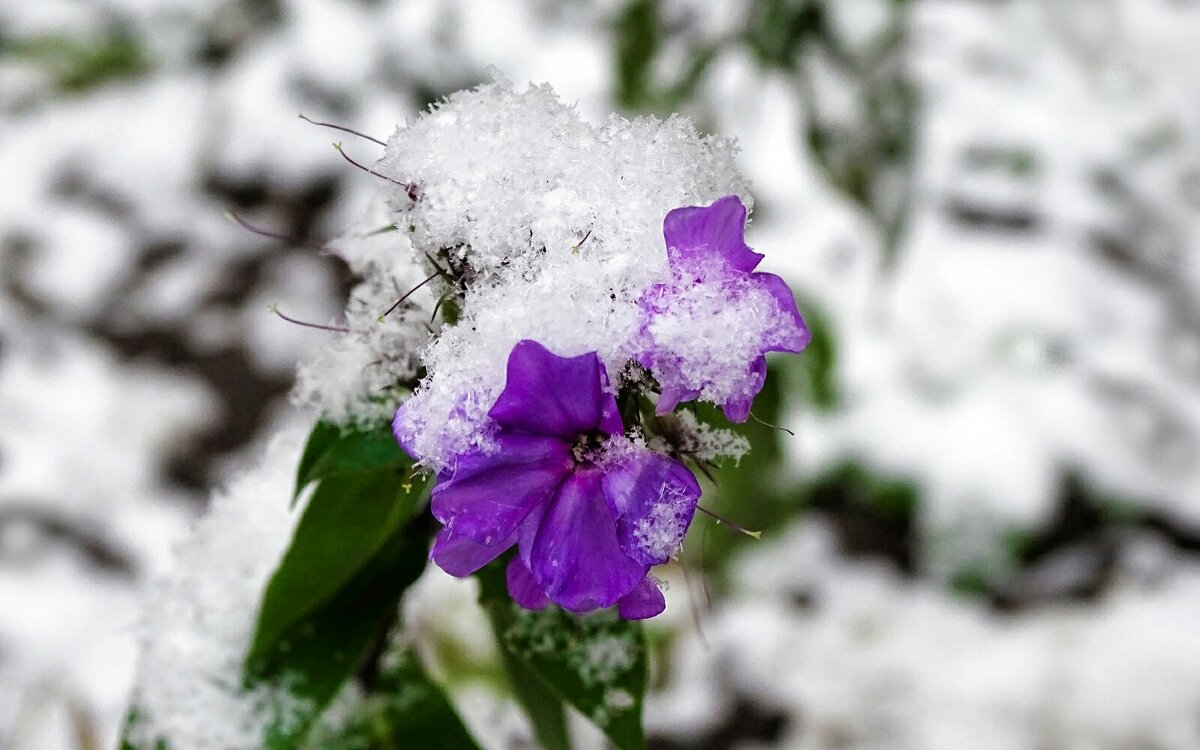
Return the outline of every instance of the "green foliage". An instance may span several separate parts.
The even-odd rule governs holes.
[[[245,680],[249,686],[265,681],[285,687],[296,700],[280,707],[267,739],[267,747],[276,750],[294,747],[394,620],[399,598],[425,567],[429,529],[424,518],[413,520],[426,493],[426,481],[413,479],[411,461],[392,441],[386,445],[378,438],[383,429],[341,432],[319,423],[310,438],[298,476],[299,486],[320,482],[305,509],[290,546],[268,586],[259,613],[256,631],[246,662]]]
[[[475,750],[478,746],[442,690],[428,676],[413,653],[407,649],[400,649],[385,655],[381,663],[377,681],[367,696],[351,708],[348,716],[315,728],[302,746],[302,750],[398,750],[402,748],[420,748],[424,750]]]
[[[634,110],[645,108],[652,100],[652,82],[653,64],[660,47],[660,23],[657,0],[632,0],[624,6],[616,21],[614,50],[616,73],[616,98],[621,106]]]
[[[786,483],[787,469],[784,463],[784,441],[792,438],[778,426],[784,419],[783,407],[789,368],[797,366],[794,357],[771,361],[764,387],[755,400],[751,418],[745,424],[730,424],[718,408],[710,404],[696,403],[696,414],[701,421],[722,428],[731,429],[745,436],[753,448],[737,463],[727,462],[708,472],[716,482],[702,482],[704,489],[701,505],[748,529],[766,532],[779,527],[795,515],[800,505],[797,488]],[[706,568],[720,568],[727,558],[744,544],[754,544],[754,540],[725,527],[719,527],[710,519],[698,514],[684,548],[690,560]]]
[[[46,70],[52,76],[56,90],[67,93],[85,92],[114,81],[135,78],[148,72],[151,67],[137,39],[127,30],[118,26],[110,29],[98,38],[81,38],[54,33],[13,39],[0,39],[0,56],[9,56],[28,61]]]
[[[822,498],[827,498],[836,491],[847,496],[845,502],[898,518],[909,518],[916,513],[919,495],[916,485],[912,481],[879,475],[854,462],[845,462],[810,480],[806,488],[809,504],[822,504]]]
[[[693,96],[709,65],[719,50],[716,44],[696,44],[689,49],[680,72],[673,81],[661,83],[657,80],[655,62],[662,50],[665,31],[662,24],[659,0],[631,0],[621,10],[614,24],[615,99],[626,110],[639,111],[672,112]]]
[[[369,428],[346,428],[327,422],[318,422],[307,442],[299,465],[294,496],[298,496],[304,488],[313,482],[328,477],[360,474],[379,469],[399,469],[412,464],[398,446],[389,425],[384,424]]]
[[[812,340],[800,356],[778,368],[782,372],[789,372],[794,367],[798,377],[798,390],[801,397],[818,411],[827,412],[836,409],[840,402],[837,378],[837,343],[829,320],[814,301],[801,300],[800,308],[805,321],[812,334]]]
[[[749,53],[762,68],[782,71],[794,82],[804,101],[806,117],[801,138],[831,184],[861,206],[882,229],[886,260],[893,260],[903,229],[910,189],[906,178],[915,141],[916,89],[904,57],[909,47],[906,38],[911,0],[886,1],[888,17],[872,37],[849,44],[837,26],[833,0],[750,0],[742,27],[717,40],[666,27],[662,15],[662,0],[627,0],[613,24],[615,99],[623,109],[667,114],[687,107],[702,83],[712,61],[724,50],[738,47]],[[682,45],[682,63],[662,64],[670,48],[672,61]]]
[[[646,747],[641,716],[647,677],[647,651],[640,623],[622,620],[611,610],[576,617],[553,606],[532,613],[510,601],[505,587],[503,563],[494,563],[478,574],[481,584],[481,602],[489,614],[515,693],[532,717],[541,743],[551,750],[569,747],[560,705],[569,704],[600,728],[619,750],[633,750]],[[547,692],[554,696],[550,706],[543,705]]]
[[[507,592],[503,567],[497,563],[481,571],[477,576],[481,584],[480,600],[488,615],[504,669],[513,693],[530,718],[536,738],[543,750],[570,750],[571,744],[563,700],[536,674],[521,655],[504,646],[508,629],[514,626],[517,616]]]
[[[252,654],[259,655],[339,592],[349,585],[394,544],[411,515],[421,490],[410,483],[403,470],[381,469],[358,474],[330,477],[320,482],[297,527],[291,545],[267,589],[262,605]]]
[[[773,67],[790,70],[796,67],[802,45],[808,40],[828,36],[828,22],[823,6],[816,0],[760,0],[754,4],[745,32],[744,41],[763,67]]]

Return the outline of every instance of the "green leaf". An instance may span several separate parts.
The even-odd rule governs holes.
[[[398,531],[407,522],[424,493],[426,481],[412,481],[405,469],[385,469],[322,479],[304,511],[287,552],[267,587],[261,607],[250,658],[262,655],[300,622],[317,610],[352,581],[394,542]]]
[[[527,611],[510,601],[503,591],[503,567],[494,564],[480,573],[482,588],[481,599],[492,617],[494,626],[503,625],[498,641],[501,652],[519,663],[560,699],[578,710],[601,730],[619,750],[640,750],[646,746],[641,718],[647,675],[647,652],[640,623],[623,620],[611,609],[577,617],[552,606],[540,611]]]
[[[477,750],[478,745],[440,687],[430,679],[413,653],[406,648],[384,656],[378,682],[368,696],[352,708],[347,718],[316,729],[306,740],[303,750],[340,750],[420,748],[431,750]]]
[[[411,462],[383,429],[344,432],[322,422],[314,430],[302,459],[299,482],[320,481],[301,517],[289,547],[267,587],[260,607],[255,635],[246,659],[244,678],[248,687],[265,681],[285,689],[294,700],[275,708],[276,716],[265,742],[271,750],[294,747],[395,618],[399,597],[426,567],[429,518],[414,516],[426,495],[428,479],[413,479]],[[387,435],[388,445],[382,444],[381,435]]]
[[[247,683],[252,685],[261,680],[268,680],[285,687],[296,700],[281,710],[268,734],[266,746],[272,750],[294,747],[298,740],[363,660],[373,643],[382,636],[395,615],[401,595],[422,572],[426,564],[427,523],[415,522],[396,528],[375,555],[331,596],[280,631],[274,641],[261,638],[262,628],[247,659],[246,672]],[[293,575],[286,562],[276,574],[276,579]]]
[[[342,427],[322,420],[316,425],[308,440],[298,468],[294,497],[299,495],[310,483],[327,477],[366,472],[371,470],[411,466],[411,461],[400,448],[391,432],[389,425],[383,424],[367,428]]]
[[[792,438],[776,426],[783,421],[785,367],[795,366],[798,357],[782,357],[770,362],[764,387],[755,400],[752,411],[753,418],[742,424],[730,424],[718,407],[705,403],[695,404],[696,415],[703,422],[717,427],[730,429],[746,437],[752,448],[739,462],[726,461],[711,472],[716,478],[715,485],[701,480],[706,487],[700,504],[747,529],[767,533],[783,525],[794,516],[800,504],[793,486],[786,482],[784,441]],[[717,525],[712,519],[698,517],[688,533],[694,543],[684,545],[686,557],[704,573],[718,573],[737,551],[758,542],[727,527]]]
[[[763,0],[754,5],[745,30],[745,43],[763,67],[776,67],[791,71],[798,63],[803,46],[817,39],[829,37],[828,22],[823,4],[809,0]]]
[[[516,623],[516,615],[508,595],[502,566],[491,566],[478,574],[481,585],[480,601],[488,615],[499,650],[503,666],[514,694],[530,718],[538,744],[545,750],[570,750],[571,744],[564,703],[532,670],[519,655],[503,646],[506,632]]]

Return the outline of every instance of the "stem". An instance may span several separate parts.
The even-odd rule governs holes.
[[[725,525],[740,533],[757,540],[761,538],[762,531],[751,531],[727,519],[720,515],[701,506],[697,505],[697,509],[715,520],[718,525]]]
[[[764,421],[759,418],[750,411],[748,415],[758,423],[764,426],[782,431],[795,438],[795,433],[791,430],[787,428]]]
[[[260,236],[284,242],[299,247],[311,249],[322,254],[327,254],[331,252],[329,248],[304,241],[292,236],[279,233],[253,225],[243,219],[231,210],[225,210],[225,217],[247,231]]]
[[[311,124],[323,127],[334,129],[354,135],[373,142],[385,148],[387,144],[383,141],[355,130],[337,124],[314,121],[302,113],[297,116],[303,120]]]
[[[402,296],[386,310],[383,314],[378,317],[378,322],[382,323],[385,318],[414,293],[426,284],[442,274],[436,273],[427,278],[411,289]]]
[[[341,143],[333,144],[336,151],[348,162],[359,169],[372,175],[388,181],[398,186],[405,188],[406,193],[410,194],[410,200],[412,197],[410,191],[414,190],[412,184],[403,182],[377,172],[373,168],[369,168],[355,160],[345,153]]]
[[[304,321],[293,318],[281,312],[276,304],[270,304],[268,309],[282,319],[290,323],[303,327],[332,332],[343,333],[351,333],[350,329],[345,327],[324,325]]]

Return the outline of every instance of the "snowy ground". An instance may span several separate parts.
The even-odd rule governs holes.
[[[698,47],[714,50],[693,91],[676,103],[706,129],[738,138],[758,204],[749,240],[829,320],[837,345],[837,405],[825,409],[790,398],[787,472],[773,483],[803,482],[851,459],[877,478],[915,481],[920,498],[913,527],[863,546],[845,506],[826,507],[782,526],[732,564],[729,587],[695,630],[684,581],[674,580],[648,723],[659,747],[1195,749],[1200,743],[1200,650],[1190,636],[1200,613],[1200,293],[1200,123],[1196,122],[1200,7],[1163,0],[918,2],[901,18],[873,0],[829,2],[827,38],[775,66],[743,38],[756,12],[789,4],[670,0],[660,8],[666,35],[649,77],[666,89]],[[492,63],[513,81],[546,81],[594,121],[618,106],[615,31],[633,3],[277,0],[44,2],[0,5],[0,526],[0,750],[111,747],[132,677],[140,603],[148,580],[163,570],[209,493],[261,450],[271,432],[307,419],[286,406],[296,364],[322,344],[320,333],[283,324],[266,307],[323,322],[339,312],[350,279],[329,256],[248,235],[222,217],[226,208],[317,245],[360,217],[371,180],[340,161],[328,142],[344,138],[295,119],[298,111],[384,136],[436,96],[481,81]],[[443,577],[424,580],[409,605],[422,627],[484,660],[467,617],[471,592]],[[523,731],[504,710],[468,684],[456,691],[498,748]],[[947,584],[967,565],[980,575],[971,594]],[[371,161],[372,144],[344,139],[349,153]],[[1021,556],[1004,553],[1014,534],[1026,541]],[[810,149],[815,125],[829,137]]]

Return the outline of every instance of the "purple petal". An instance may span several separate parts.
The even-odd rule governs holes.
[[[503,432],[496,437],[500,450],[488,453],[474,453],[460,457],[450,480],[435,487],[431,494],[431,508],[434,516],[458,535],[464,535],[484,545],[492,545],[509,536],[534,507],[548,499],[567,476],[572,465],[567,444],[555,439]]]
[[[557,356],[535,341],[523,340],[514,346],[508,360],[506,385],[488,414],[502,426],[518,431],[570,440],[579,435],[595,430],[603,425],[606,430],[621,426],[614,396],[602,389],[604,374],[602,365],[594,352],[570,358]]]
[[[549,604],[550,600],[539,586],[526,566],[519,557],[513,557],[506,569],[506,580],[509,593],[513,600],[523,608],[533,610],[539,610],[544,608]]]
[[[663,385],[661,394],[656,405],[656,414],[660,415],[670,413],[679,403],[692,400],[696,398],[700,395],[700,391],[695,389],[690,389],[675,385]]]
[[[518,528],[518,546],[519,554],[526,567],[532,569],[531,557],[538,531],[551,503],[547,502],[537,505],[522,522]]]
[[[623,550],[633,560],[647,566],[666,562],[681,543],[692,520],[702,490],[690,470],[678,461],[662,454],[646,450],[637,456],[609,469],[604,475],[602,489],[610,506],[617,515],[616,533]]]
[[[654,617],[665,610],[665,599],[662,592],[650,576],[647,576],[634,590],[619,600],[618,605],[619,616],[628,620],[639,620]]]
[[[724,402],[722,409],[727,419],[735,423],[744,423],[748,418],[755,397],[761,390],[765,382],[767,368],[765,356],[760,356],[749,367],[746,378],[747,386],[741,390],[744,395],[731,397]]]
[[[392,426],[393,434],[400,445],[408,455],[415,458],[419,458],[411,441],[414,434],[412,426],[408,422],[407,408],[411,402],[411,398],[398,406],[394,415]]]
[[[690,206],[674,209],[668,213],[664,221],[664,235],[670,264],[674,267],[684,266],[689,268],[705,264],[715,258],[728,268],[747,273],[753,270],[764,257],[749,248],[744,241],[744,227],[746,219],[746,210],[738,196],[730,195],[720,198],[707,207]]]
[[[603,391],[600,397],[600,417],[597,427],[600,432],[610,435],[618,435],[624,433],[624,428],[618,405],[614,394],[609,392],[609,378],[602,364],[600,370]]]
[[[499,543],[491,546],[481,544],[464,535],[455,533],[447,528],[442,528],[436,538],[430,554],[430,559],[448,574],[457,577],[463,577],[473,573],[489,563],[514,544],[517,536],[515,532]]]
[[[617,538],[615,520],[601,489],[601,473],[595,470],[580,470],[564,483],[547,509],[529,551],[530,570],[543,591],[563,608],[579,612],[612,606],[618,599],[631,591],[645,576],[647,567],[632,560],[625,554]]]
[[[772,295],[792,324],[790,330],[777,332],[783,340],[781,344],[772,347],[767,351],[781,351],[797,353],[804,349],[811,340],[811,333],[801,316],[793,294],[784,280],[777,275],[765,273],[754,273],[751,277]]]

